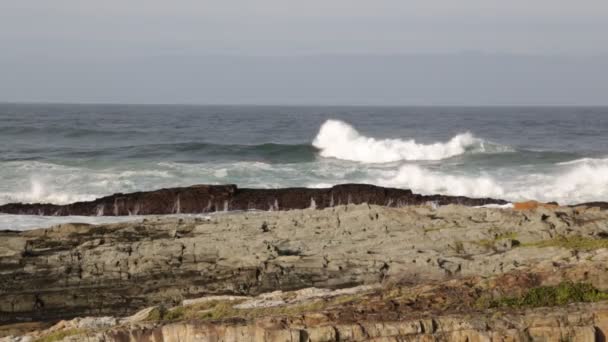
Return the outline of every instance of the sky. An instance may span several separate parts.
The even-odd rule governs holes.
[[[0,101],[174,103],[354,104],[607,104],[608,0],[462,0],[454,1],[414,0],[224,0],[220,1],[192,0],[113,0],[95,1],[69,0],[0,0]]]

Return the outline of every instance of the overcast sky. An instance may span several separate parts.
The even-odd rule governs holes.
[[[127,102],[320,103],[410,104],[459,103],[471,104],[498,103],[536,103],[605,104],[608,90],[605,58],[608,54],[608,0],[415,0],[217,0],[114,0],[94,1],[72,0],[0,0],[0,101]],[[578,87],[555,86],[555,81],[578,82]],[[365,84],[378,81],[376,88],[353,86],[353,82]],[[310,77],[311,70],[324,92],[316,89]],[[450,84],[465,86],[461,93],[453,93]],[[488,91],[488,79],[494,79],[493,92]],[[526,92],[507,94],[522,87],[526,87]],[[404,97],[404,90],[417,95]],[[512,71],[523,79],[513,79]],[[142,82],[160,83],[153,86]],[[470,78],[471,84],[461,84]]]

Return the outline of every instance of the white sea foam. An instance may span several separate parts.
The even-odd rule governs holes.
[[[447,142],[439,142],[427,145],[418,143],[412,139],[405,140],[399,139],[378,139],[361,135],[353,126],[338,120],[327,120],[321,127],[312,144],[319,149],[321,156],[366,163],[384,163],[405,160],[439,160],[462,154],[474,146],[482,147],[482,140],[475,137],[470,133],[458,134]]]
[[[608,200],[608,159],[598,159],[588,158],[566,164],[567,168],[555,175],[545,174],[528,176],[529,180],[526,182],[529,186],[524,187],[517,192],[520,198],[537,199],[548,201],[557,201],[561,203],[576,203],[592,201],[603,201]]]
[[[309,169],[300,169],[291,164],[275,165],[259,162],[207,163],[196,164],[167,162],[132,164],[127,168],[111,167],[98,169],[94,168],[68,166],[32,161],[4,162],[0,171],[0,205],[13,202],[66,204],[72,202],[92,200],[99,197],[121,192],[147,191],[163,188],[205,183],[209,184],[236,183],[243,187],[283,187],[288,186],[299,180],[305,181],[306,177],[314,178]]]
[[[27,203],[42,203],[65,204],[80,201],[94,200],[96,196],[88,194],[76,194],[63,190],[59,190],[45,183],[43,179],[31,177],[29,189],[24,191],[6,192],[0,193],[0,203],[18,202]]]
[[[170,173],[166,171],[152,170],[127,170],[129,171],[124,171],[116,173],[117,174],[112,174],[113,177],[123,178],[136,177],[152,177],[169,178],[171,177]]]
[[[608,158],[586,158],[564,163],[534,167],[520,165],[481,169],[475,165],[466,166],[466,159],[451,163],[402,162],[364,164],[331,158],[323,158],[309,163],[271,164],[256,162],[214,162],[194,164],[184,163],[153,163],[131,164],[126,168],[113,167],[97,169],[93,168],[55,165],[38,162],[7,162],[0,171],[0,204],[12,202],[39,202],[61,204],[89,200],[119,192],[147,191],[161,188],[206,183],[211,184],[234,183],[241,187],[273,188],[295,186],[324,187],[345,183],[365,183],[411,189],[417,193],[430,194],[462,195],[472,197],[492,197],[515,201],[535,199],[541,201],[556,201],[563,204],[572,204],[591,201],[604,201],[608,199]]]
[[[47,216],[25,215],[16,215],[0,214],[0,230],[28,230],[38,228],[46,228],[60,224],[71,223],[102,224],[134,221],[141,220],[141,217],[135,216]]]
[[[416,165],[405,165],[398,170],[395,175],[388,179],[381,179],[376,182],[384,185],[411,189],[415,192],[426,194],[445,194],[457,196],[482,197],[489,197],[502,198],[505,194],[504,190],[496,181],[489,177],[473,177],[450,175],[431,171]]]
[[[586,157],[588,158],[582,158],[564,162],[558,163],[556,164],[559,165],[601,165],[605,164],[608,159],[598,158],[592,158]]]
[[[220,168],[222,169],[215,170],[213,174],[214,174],[215,177],[219,178],[223,178],[227,177],[228,173],[228,170],[225,168]]]
[[[383,178],[375,179],[374,183],[390,186],[409,188],[416,192],[427,194],[437,194],[458,195],[474,197],[492,197],[515,201],[528,200],[532,199],[542,201],[556,201],[562,204],[572,204],[593,201],[604,201],[608,199],[608,159],[597,159],[590,158],[574,163],[563,164],[551,172],[528,174],[522,174],[512,179],[505,179],[489,176],[467,176],[453,175],[432,171],[416,165],[407,165]]]
[[[319,189],[320,188],[330,188],[337,184],[331,183],[312,183],[307,185],[306,186],[306,187],[311,188]]]
[[[50,216],[22,215],[0,214],[0,230],[29,230],[39,228],[48,228],[56,225],[70,223],[79,223],[96,225],[101,224],[108,224],[124,222],[135,222],[145,219],[149,220],[155,218],[200,218],[204,220],[210,220],[213,216],[220,215],[229,215],[234,213],[216,212],[217,213],[197,214],[184,214],[156,215],[140,216],[142,215],[122,216]]]

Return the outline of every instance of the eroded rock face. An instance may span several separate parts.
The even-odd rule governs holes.
[[[200,298],[215,302],[224,300],[224,305],[250,308],[231,311],[232,318],[206,319],[204,313],[214,309],[200,310],[214,305],[198,306],[194,303],[172,309],[171,319],[150,319],[157,307],[148,308],[128,317],[88,317],[59,322],[51,328],[5,339],[12,342],[22,342],[65,335],[62,341],[166,341],[268,341],[514,341],[603,341],[608,331],[608,303],[575,303],[558,307],[511,309],[473,309],[466,304],[469,295],[477,291],[507,289],[506,285],[495,287],[485,284],[481,278],[468,278],[444,283],[404,288],[378,286],[353,288],[336,291],[324,291],[317,289],[306,289],[296,292],[272,293],[248,299],[242,304],[233,305],[240,299],[230,297]],[[285,301],[298,302],[285,311],[269,309],[268,305],[285,305]],[[411,303],[428,300],[435,303],[422,309]],[[260,309],[252,316],[250,302],[258,304]],[[459,298],[448,298],[449,295],[463,295],[463,303],[458,305]],[[437,310],[437,304],[444,306]]]
[[[270,342],[289,341],[464,341],[603,341],[608,331],[608,307],[605,303],[592,305],[575,305],[557,310],[548,308],[527,311],[515,314],[508,313],[490,317],[483,313],[468,315],[447,315],[430,318],[407,319],[396,321],[378,321],[340,322],[324,314],[309,314],[297,319],[265,319],[246,325],[220,323],[212,324],[201,322],[177,322],[144,329],[140,326],[132,330],[124,327],[111,330],[106,333],[94,335],[92,341],[160,341],[171,342],[176,341],[266,341]]]
[[[582,278],[602,289],[608,288],[608,274],[604,268],[606,249],[601,249],[608,227],[608,212],[567,208],[520,211],[472,208],[460,206],[391,208],[365,205],[349,205],[317,210],[296,210],[285,212],[250,212],[212,216],[208,219],[196,218],[150,218],[136,222],[96,226],[75,224],[22,232],[0,232],[0,322],[6,323],[30,320],[51,320],[82,316],[128,315],[137,310],[152,305],[175,305],[185,299],[211,295],[251,295],[278,290],[291,290],[310,287],[338,288],[395,281],[415,284],[471,276],[492,276],[537,267],[549,269],[547,278],[561,267],[568,272],[581,269],[580,274],[569,273],[567,279]],[[591,241],[589,251],[585,252],[557,244],[541,244],[558,239],[576,238],[580,242]],[[579,262],[590,262],[586,269],[568,267]]]
[[[197,185],[188,187],[164,189],[154,191],[125,194],[116,194],[88,202],[81,202],[65,205],[12,203],[0,206],[0,213],[17,214],[66,216],[70,215],[95,216],[140,215],[186,213],[203,213],[234,210],[284,210],[312,208],[320,209],[345,204],[358,204],[365,203],[393,207],[407,205],[418,205],[433,201],[439,205],[456,204],[471,206],[478,206],[488,204],[506,204],[506,201],[488,198],[477,199],[464,197],[435,195],[427,196],[416,194],[409,190],[390,188],[361,184],[344,184],[328,188],[239,189],[236,185]]]

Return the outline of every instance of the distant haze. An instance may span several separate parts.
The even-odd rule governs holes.
[[[104,1],[61,0],[47,1],[0,0],[0,101],[151,103],[292,104],[327,104],[430,105],[436,104],[489,105],[501,104],[608,105],[608,3],[604,0],[510,0],[413,1],[399,0],[235,0],[213,1],[108,0]]]

